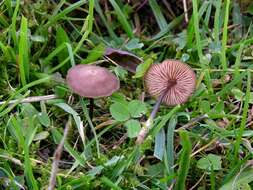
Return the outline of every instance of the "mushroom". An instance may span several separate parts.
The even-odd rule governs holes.
[[[133,73],[135,73],[138,66],[140,64],[144,61],[137,56],[129,52],[112,48],[108,47],[105,52],[104,55],[107,59],[115,64],[120,66],[129,71]]]
[[[152,120],[155,118],[156,114],[159,109],[161,102],[169,106],[172,106],[184,103],[186,102],[193,92],[195,88],[195,84],[196,78],[194,71],[187,65],[179,61],[175,60],[166,60],[159,64],[155,64],[150,67],[144,78],[146,88],[149,94],[157,99],[157,101],[150,115],[150,116],[145,125],[140,132],[137,138],[136,143],[141,144],[146,136],[152,124]]]
[[[104,97],[110,96],[111,94],[119,89],[120,85],[118,78],[108,70],[105,68],[93,65],[84,65],[80,64],[75,66],[68,70],[67,76],[66,79],[67,83],[74,93],[75,93],[83,97],[91,98],[90,99],[90,116],[92,119],[93,107],[93,98]]]

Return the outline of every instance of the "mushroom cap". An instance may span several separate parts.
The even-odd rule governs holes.
[[[73,67],[69,69],[67,75],[66,79],[67,83],[72,90],[72,91],[81,96],[90,98],[103,97],[110,96],[111,94],[119,89],[120,85],[118,78],[108,70],[102,67],[97,66],[93,65],[85,65],[81,64]]]
[[[196,78],[194,71],[187,65],[179,61],[175,60],[166,60],[159,64],[153,64],[145,75],[145,85],[149,94],[157,98],[165,92],[164,98],[163,96],[162,102],[170,106],[185,103],[190,96],[193,92],[195,88]]]
[[[129,52],[116,49],[108,47],[105,52],[104,55],[108,57],[118,65],[119,65],[129,71],[133,73],[135,73],[138,65],[142,62],[144,61],[135,55]]]

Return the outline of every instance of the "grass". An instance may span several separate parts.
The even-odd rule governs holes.
[[[0,189],[48,189],[54,155],[58,145],[62,140],[67,122],[70,129],[64,142],[56,178],[56,189],[62,190],[69,189],[147,189],[217,189],[226,190],[249,189],[253,187],[252,163],[253,119],[252,115],[253,97],[252,84],[253,44],[252,1],[222,0],[192,0],[187,3],[189,22],[185,23],[184,16],[183,1],[135,1],[117,0],[101,1],[97,0],[21,1],[3,0],[0,4],[0,129]],[[148,118],[156,100],[146,94],[143,78],[148,66],[166,59],[179,59],[192,67],[197,75],[196,90],[190,99],[184,104],[173,107],[162,105],[154,121],[149,135],[142,145],[135,145],[136,136],[142,123]],[[119,77],[121,85],[120,90],[109,97],[94,99],[94,118],[90,118],[88,111],[90,104],[89,100],[72,93],[64,81],[69,68],[79,63],[86,64],[97,64],[108,69]],[[135,75],[116,65],[111,63],[102,55],[107,47],[129,51],[144,60]],[[20,103],[24,98],[45,96],[52,95],[50,99],[27,103]],[[133,58],[121,55],[122,62],[127,62]]]

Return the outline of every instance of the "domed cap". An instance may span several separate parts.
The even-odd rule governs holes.
[[[181,104],[187,101],[188,97],[192,94],[195,88],[196,78],[194,71],[187,65],[179,61],[173,60],[166,60],[159,64],[153,64],[145,75],[145,83],[148,93],[152,96],[157,98],[164,94],[163,100],[161,101],[167,105],[174,105]]]
[[[72,90],[72,91],[81,96],[86,97],[92,98],[109,96],[114,92],[118,90],[120,85],[118,78],[108,70],[102,67],[97,66],[93,65],[84,65],[80,64],[73,67],[68,71],[66,79],[67,83]]]

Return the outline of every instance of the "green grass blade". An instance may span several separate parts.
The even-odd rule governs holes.
[[[11,31],[12,41],[13,39],[15,49],[17,49],[18,45],[18,42],[16,32],[17,31],[16,28],[17,15],[19,10],[20,0],[18,0],[16,1],[16,5],[12,18]]]
[[[10,116],[9,124],[7,125],[8,127],[9,132],[14,136],[17,142],[18,146],[20,150],[24,148],[25,144],[25,139],[24,141],[23,133],[16,118],[12,115],[13,116]]]
[[[11,47],[7,46],[5,46],[0,40],[0,48],[2,51],[5,58],[9,61],[15,62],[16,61],[16,57],[14,51]]]
[[[209,25],[211,14],[213,4],[210,0],[208,3],[208,8],[207,8],[205,17],[204,21],[206,25],[206,26],[210,26]]]
[[[242,160],[238,160],[238,161],[234,166],[230,168],[228,172],[224,178],[223,182],[222,180],[222,185],[223,185],[229,182],[236,174],[240,172],[241,168],[242,165],[246,165],[244,164],[250,159],[251,155],[249,154],[245,156]]]
[[[162,160],[165,152],[165,140],[166,142],[165,135],[165,131],[163,127],[156,135],[155,137],[155,141],[154,154],[153,154],[157,159]]]
[[[177,123],[177,119],[174,115],[170,120],[167,128],[167,142],[166,146],[167,154],[167,158],[169,169],[169,175],[172,175],[174,172],[173,165],[174,167],[174,131]]]
[[[10,4],[12,4],[11,0],[5,0],[4,2],[6,7],[7,7],[9,17],[12,17],[13,13],[12,5]]]
[[[20,32],[19,49],[18,63],[19,65],[20,75],[22,86],[24,86],[26,85],[28,80],[29,80],[29,61],[28,54],[29,56],[28,39],[28,23],[26,18],[24,17],[22,17],[21,24]]]
[[[97,154],[98,158],[100,158],[100,152],[99,143],[96,131],[94,126],[89,115],[88,110],[85,103],[84,102],[83,98],[81,98],[82,110],[83,108],[84,116],[86,117],[86,121],[87,120],[90,127],[94,135],[95,140],[96,144]]]
[[[181,23],[182,23],[184,17],[185,16],[181,15],[179,16],[174,19],[167,25],[165,29],[162,30],[151,39],[153,40],[157,40],[167,34],[168,32]]]
[[[203,56],[201,42],[200,36],[199,25],[199,20],[198,7],[197,0],[193,0],[192,2],[193,6],[193,19],[194,27],[196,42],[199,59],[201,60],[202,63]],[[203,63],[200,64],[203,65]]]
[[[120,42],[117,36],[114,32],[112,28],[108,23],[102,11],[101,7],[99,3],[99,0],[95,0],[94,3],[95,9],[99,15],[108,32],[111,37],[114,41],[118,43]]]
[[[81,121],[82,122],[80,117],[76,111],[71,107],[68,104],[64,103],[55,103],[57,104],[53,104],[61,108],[62,109],[66,112],[72,115],[73,118],[76,124],[78,131],[83,142],[84,147],[83,147],[85,150],[85,138],[83,130],[83,126],[81,125]]]
[[[71,43],[67,33],[65,31],[60,25],[57,29],[56,34],[56,46],[57,48],[63,44],[66,43],[70,44]],[[63,49],[62,52],[63,53],[57,54],[57,58],[59,63],[63,61],[68,57],[68,53],[69,53],[67,49]],[[67,70],[70,65],[70,63],[69,63],[64,66],[66,67],[63,67],[64,71],[68,71]],[[70,46],[71,48],[71,45]]]
[[[205,76],[205,80],[207,84],[209,92],[213,92],[212,87],[210,74],[208,70],[206,70],[207,65],[205,64],[206,60],[203,55],[201,41],[199,27],[199,18],[198,7],[197,0],[194,0],[192,1],[193,5],[193,18],[194,30],[196,41],[197,48],[198,54],[200,61],[201,67],[204,71],[205,70],[206,75]]]
[[[109,1],[113,7],[116,13],[118,20],[120,23],[122,27],[125,31],[127,34],[129,38],[133,38],[134,34],[133,36],[133,31],[131,27],[126,18],[126,17],[119,6],[116,2],[115,0],[109,0]]]
[[[7,20],[6,16],[0,13],[0,25],[1,23],[2,27],[7,28],[9,25],[7,21]]]
[[[88,15],[84,24],[82,31],[85,31],[81,39],[75,48],[74,47],[73,55],[77,55],[75,54],[79,51],[83,44],[86,39],[87,41],[87,39],[89,35],[92,31],[93,26],[93,22],[94,16],[93,18],[94,6],[94,0],[90,0],[89,3],[89,10]],[[51,73],[52,73],[59,69],[67,63],[70,59],[70,57],[68,57],[58,65],[53,68],[48,72]]]
[[[82,31],[85,31],[81,39],[78,44],[75,48],[74,50],[74,54],[76,54],[79,50],[81,46],[82,46],[84,42],[88,37],[88,35],[92,32],[94,19],[94,0],[90,0],[89,3],[89,10],[88,15],[86,19],[87,21],[84,25],[82,29]]]
[[[28,143],[25,143],[24,150],[24,156],[25,160],[24,165],[25,163],[24,167],[24,171],[26,178],[29,188],[29,189],[38,190],[39,190],[38,185],[37,187],[37,183],[33,174],[33,171],[31,163],[32,163],[29,156],[29,147]]]
[[[99,44],[90,51],[86,59],[83,59],[81,63],[83,64],[87,64],[95,61],[103,56],[106,48],[104,44],[102,43]]]
[[[81,0],[77,2],[72,4],[68,7],[56,15],[55,15],[51,17],[50,18],[47,23],[43,26],[42,27],[41,29],[44,30],[48,28],[49,26],[53,26],[58,20],[62,19],[69,13],[78,8],[86,3],[86,0]]]
[[[104,176],[100,178],[102,183],[106,185],[108,187],[113,190],[121,190],[123,189],[118,186],[113,182],[109,179],[106,177]]]
[[[179,135],[180,135],[181,140],[182,144],[182,151],[180,157],[179,163],[179,167],[177,181],[175,187],[176,190],[181,190],[185,189],[186,185],[185,183],[189,168],[190,164],[190,162],[191,158],[190,158],[192,147],[190,139],[187,132],[185,131],[180,131]]]
[[[244,43],[245,47],[246,45],[250,45],[253,44],[253,37],[250,37],[252,38],[246,39],[244,40],[239,42],[239,43],[232,45],[232,48],[231,46],[230,51],[240,47],[241,43]]]
[[[52,59],[64,50],[65,47],[66,49],[66,43],[63,43],[56,48],[43,60],[42,65],[45,66],[49,64]]]
[[[77,151],[74,150],[68,142],[65,142],[64,145],[64,147],[68,152],[78,163],[79,164],[84,167],[86,163],[85,159],[81,156],[79,155]],[[56,128],[53,128],[52,131],[53,136],[55,140],[55,143],[59,144],[63,136],[61,134]]]
[[[0,117],[2,117],[4,115],[2,111],[3,111],[3,110],[8,104],[10,100],[11,100],[17,95],[21,93],[29,88],[33,87],[34,86],[38,85],[42,83],[48,82],[49,81],[51,77],[44,77],[46,78],[42,78],[34,81],[26,85],[20,89],[15,91],[7,100],[5,103],[0,106]]]
[[[220,13],[222,0],[217,0],[215,3],[216,10],[215,12],[214,27],[214,38],[216,43],[220,42],[219,41],[220,24]]]
[[[149,4],[151,8],[156,19],[158,25],[161,31],[165,30],[166,29],[168,24],[167,23],[166,19],[164,17],[158,4],[156,0],[149,0]]]
[[[244,48],[244,43],[241,43],[239,50],[237,52],[236,60],[234,65],[235,73],[234,71],[234,76],[235,78],[238,77],[238,76],[240,72],[239,72],[241,60],[242,52]]]
[[[12,172],[10,172],[6,169],[2,167],[0,167],[0,169],[1,173],[6,174],[11,181],[11,184],[14,190],[20,190],[20,187],[22,187],[21,183],[20,185],[16,180],[15,182],[14,176],[10,173]]]
[[[224,22],[223,31],[222,42],[221,57],[221,61],[222,67],[225,71],[227,69],[227,65],[226,52],[227,46],[226,48],[227,44],[228,30],[228,26],[229,12],[230,0],[226,0],[226,4],[225,15]]]
[[[72,47],[69,43],[66,43],[67,50],[69,55],[71,65],[74,66],[75,65],[74,54]]]
[[[152,132],[151,130],[152,136],[154,136],[159,132],[162,127],[164,127],[168,120],[180,109],[180,105],[175,106],[172,110],[171,109],[169,113],[163,116],[161,121],[157,124],[158,125],[152,128],[153,130]]]
[[[75,65],[74,54],[72,47],[69,43],[63,43],[59,46],[52,52],[46,57],[42,63],[42,64],[44,67],[50,63],[50,62],[54,57],[64,53],[65,47],[68,53],[68,55],[66,59],[64,60],[65,64],[70,60],[71,65],[73,66]],[[49,73],[51,73],[50,70]]]
[[[237,84],[242,81],[242,80],[245,76],[247,73],[248,72],[242,72],[241,74],[236,77],[228,84],[222,88],[222,90],[217,93],[217,96],[221,96],[230,92],[233,87]]]
[[[16,102],[12,104],[2,112],[0,113],[0,117],[7,114],[13,110],[20,102],[21,101],[26,97],[29,96],[30,92],[29,89],[23,96],[22,94],[20,98],[18,98]]]
[[[13,128],[14,133],[15,131],[15,136],[18,138],[18,142],[24,151],[24,171],[26,179],[27,185],[28,183],[29,189],[39,190],[38,189],[37,183],[36,181],[33,174],[31,162],[29,155],[29,146],[27,140],[25,140],[20,124],[17,121],[15,117],[12,117],[11,121]]]
[[[243,110],[241,122],[239,130],[237,134],[236,135],[236,139],[234,153],[234,166],[239,158],[239,151],[240,145],[242,141],[242,137],[244,130],[246,126],[248,115],[249,102],[250,98],[251,84],[251,75],[250,71],[247,71],[247,87],[246,92],[244,105]]]

